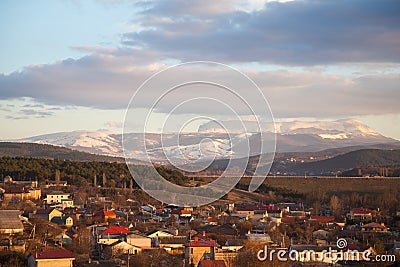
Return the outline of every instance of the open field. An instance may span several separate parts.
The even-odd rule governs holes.
[[[273,188],[281,188],[289,190],[295,193],[304,194],[315,192],[336,193],[336,194],[347,193],[373,193],[380,194],[388,192],[400,192],[400,178],[371,178],[349,177],[319,177],[285,176],[274,176],[265,178],[264,185]],[[251,179],[250,177],[243,177],[239,183],[242,185],[248,185]],[[216,179],[216,177],[201,177],[200,179],[205,182],[210,182]]]

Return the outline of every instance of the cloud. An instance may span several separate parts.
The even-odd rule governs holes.
[[[149,76],[153,73],[154,64],[146,65],[145,60],[149,53],[145,51],[139,55],[132,50],[130,52],[120,51],[114,54],[94,54],[77,59],[68,59],[52,64],[26,67],[22,72],[15,72],[8,75],[0,75],[0,84],[1,92],[0,99],[5,99],[27,97],[35,99],[38,102],[50,105],[73,105],[104,108],[121,108],[121,106],[126,105],[128,100],[136,88]]]
[[[53,115],[53,112],[45,111],[41,110],[41,111],[33,109],[22,109],[21,108],[20,113],[28,116],[34,116],[38,118],[42,118]]]
[[[9,115],[5,116],[6,119],[13,120],[22,120],[29,119],[29,117],[27,116],[14,116]]]
[[[29,97],[35,101],[34,105],[46,104],[45,110],[26,106],[22,115],[41,116],[52,116],[51,108],[81,106],[105,109],[125,109],[131,97],[137,88],[148,78],[158,70],[164,68],[164,64],[151,64],[141,56],[136,57],[136,51],[130,52],[126,50],[108,54],[93,54],[76,60],[70,59],[53,64],[27,68],[23,71],[0,76],[1,99],[11,99]],[[286,70],[264,71],[249,69],[245,71],[257,84],[268,99],[274,113],[278,117],[329,117],[395,113],[400,113],[400,107],[397,102],[400,97],[398,86],[400,82],[400,75],[396,73],[374,73],[351,75],[340,75],[311,70]],[[164,99],[158,107],[157,112],[168,112],[180,102],[196,97],[201,92],[215,98],[235,102],[224,92],[211,87],[206,90],[192,90],[190,88],[177,95]],[[219,105],[212,105],[199,102],[184,106],[186,109],[177,109],[177,113],[195,113],[224,114],[224,109]],[[165,90],[165,84],[160,84],[146,91],[142,102],[138,103],[136,108],[150,107],[154,102]],[[169,77],[172,83],[178,80],[180,76],[196,79],[200,73],[207,75],[215,74],[212,69],[203,69],[185,73],[175,73]],[[245,90],[249,88],[240,88],[239,94],[249,97],[249,101],[256,102],[260,99]],[[228,84],[234,84],[229,77],[225,77]],[[241,105],[232,104],[235,108]]]
[[[135,31],[122,34],[121,47],[115,48],[95,46],[77,46],[72,48],[91,54],[78,59],[66,59],[53,64],[29,66],[22,71],[0,76],[0,99],[32,98],[38,106],[26,106],[20,111],[23,116],[51,116],[58,107],[69,108],[80,106],[104,109],[124,109],[137,88],[153,74],[174,62],[199,59],[241,64],[256,63],[262,66],[244,70],[259,86],[269,101],[276,117],[329,117],[377,114],[400,113],[400,108],[396,101],[400,98],[399,84],[400,42],[400,2],[392,0],[374,1],[370,0],[308,1],[275,2],[254,0],[251,4],[240,1],[196,1],[172,0],[168,1],[142,1],[134,3],[140,11],[131,23],[140,25]],[[196,97],[193,91],[188,90],[178,96],[166,99],[158,107],[158,112],[168,112],[180,101]],[[201,103],[187,106],[185,110],[176,110],[182,113],[224,113],[220,106]],[[165,89],[162,83],[148,90],[137,108],[150,107]],[[324,71],[331,65],[338,68],[358,65],[368,66],[368,72],[335,74]],[[219,90],[210,91],[210,95],[222,99],[228,96]],[[275,71],[263,70],[263,63],[276,63]],[[389,72],[377,70],[377,66],[388,65]],[[248,95],[247,88],[242,88],[239,94]],[[287,65],[296,65],[304,68],[283,68]],[[178,73],[196,79],[193,73]],[[257,96],[250,96],[250,101],[257,101]],[[178,78],[172,75],[169,79],[173,81]],[[49,108],[39,109],[42,104]],[[200,70],[205,73],[211,70]]]
[[[124,34],[122,42],[126,45],[137,46],[161,52],[169,57],[186,61],[202,59],[213,60],[221,60],[225,62],[265,62],[277,64],[308,65],[350,62],[400,62],[400,2],[395,0],[381,0],[328,1],[322,0],[308,1],[276,2],[266,3],[263,9],[248,12],[236,9],[222,1],[206,1],[204,6],[185,1],[184,0],[152,2],[149,8],[138,18],[144,30]],[[228,8],[223,9],[218,5],[227,5]],[[218,13],[214,10],[224,10]]]
[[[26,104],[21,107],[30,108],[44,108],[44,105],[40,104]]]

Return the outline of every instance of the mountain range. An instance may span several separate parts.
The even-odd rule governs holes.
[[[145,135],[145,146],[142,133],[129,133],[124,135],[105,131],[77,131],[48,134],[24,138],[12,141],[19,142],[55,145],[89,153],[117,157],[124,157],[122,141],[130,148],[126,155],[130,159],[145,160],[148,154],[153,161],[161,163],[171,159],[182,157],[192,159],[223,159],[231,157],[236,158],[244,157],[243,146],[247,147],[250,143],[250,156],[271,151],[257,151],[261,137],[269,149],[273,147],[274,134],[272,131],[261,134],[257,132],[241,133],[236,131],[237,121],[228,121],[223,123],[228,126],[229,135],[211,123],[204,124],[199,127],[199,131],[194,133],[169,134],[150,133]],[[359,121],[352,119],[345,120],[306,122],[301,121],[283,122],[275,122],[276,142],[276,153],[301,152],[315,152],[330,149],[339,149],[349,147],[364,148],[379,144],[393,145],[399,142],[397,140],[384,136]],[[253,122],[244,122],[251,131]]]

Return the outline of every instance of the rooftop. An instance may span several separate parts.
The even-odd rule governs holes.
[[[38,260],[45,259],[64,259],[68,258],[70,259],[74,259],[74,258],[71,252],[67,250],[61,249],[47,249],[49,250],[41,251],[32,251],[31,253],[34,258]]]
[[[19,216],[20,215],[20,211],[18,210],[0,210],[0,229],[4,229],[23,230],[24,228]]]
[[[101,233],[101,235],[113,235],[128,234],[131,232],[126,228],[119,226],[113,225],[109,227],[106,230]]]
[[[186,247],[217,247],[217,245],[216,241],[212,240],[206,240],[194,238],[196,239],[192,240],[185,244]]]

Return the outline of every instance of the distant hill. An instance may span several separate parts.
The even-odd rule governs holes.
[[[15,157],[34,158],[57,159],[61,160],[84,161],[113,162],[125,162],[124,158],[118,157],[113,157],[101,155],[92,154],[75,150],[70,149],[63,147],[44,144],[28,143],[4,142],[0,142],[0,157]]]
[[[356,147],[349,147],[336,149],[332,149],[316,152],[296,152],[276,153],[271,170],[273,175],[300,175],[302,176],[306,174],[311,175],[333,175],[357,168],[390,166],[400,168],[400,148],[398,142],[393,145],[393,149],[377,149],[378,147],[390,148],[387,144],[377,145],[372,146],[377,148],[359,149]],[[215,175],[221,173],[230,161],[226,159],[219,159],[214,161],[208,169],[200,174],[205,175]],[[259,161],[259,156],[253,156],[249,158],[249,162],[247,170],[247,174],[252,174]],[[235,165],[235,158],[231,164]]]
[[[311,162],[292,162],[285,164],[277,164],[273,166],[273,170],[298,175],[302,175],[306,172],[311,175],[323,175],[332,174],[356,168],[360,168],[372,166],[377,167],[396,166],[400,166],[400,150],[390,150],[368,149],[359,150],[353,151],[327,159]]]

